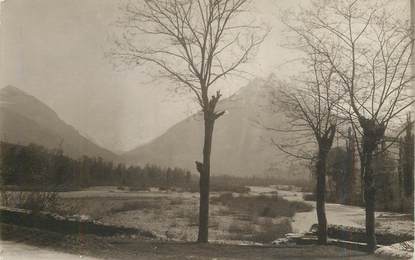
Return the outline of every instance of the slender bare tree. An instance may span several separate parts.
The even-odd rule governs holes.
[[[159,70],[157,75],[167,78],[176,83],[177,88],[191,92],[203,111],[204,128],[203,162],[196,162],[196,167],[200,175],[200,197],[198,242],[208,242],[209,195],[212,139],[215,121],[223,115],[225,111],[217,111],[216,107],[221,97],[221,93],[218,89],[214,95],[210,94],[216,83],[227,76],[241,74],[240,65],[247,62],[255,50],[264,39],[267,33],[259,33],[261,28],[252,26],[249,20],[241,18],[249,6],[250,0],[132,0],[123,8],[124,16],[119,24],[123,30],[122,36],[116,41],[116,46],[110,55],[128,65],[155,65]]]
[[[289,133],[297,137],[297,142],[277,140],[272,140],[273,144],[280,150],[296,158],[312,160],[315,164],[316,188],[316,204],[318,224],[318,242],[321,244],[327,244],[327,220],[325,210],[326,176],[327,168],[327,160],[328,154],[332,146],[337,126],[340,122],[338,119],[336,105],[342,97],[341,92],[333,80],[335,74],[334,69],[322,60],[312,49],[303,46],[302,50],[307,53],[303,61],[308,69],[298,77],[290,84],[282,83],[271,96],[272,100],[271,104],[277,106],[277,110],[282,111],[287,118],[287,125],[277,128],[266,126],[266,130]],[[315,152],[315,147],[317,147],[317,152]]]
[[[353,126],[357,138],[361,163],[361,172],[364,185],[364,194],[366,213],[367,248],[370,253],[376,249],[375,224],[375,175],[373,165],[373,157],[386,132],[399,116],[413,104],[413,99],[410,95],[409,90],[413,77],[410,73],[410,64],[413,47],[413,40],[409,20],[400,20],[398,7],[383,1],[343,0],[341,1],[314,1],[312,7],[302,13],[300,20],[301,27],[296,27],[296,32],[300,34],[319,56],[335,70],[336,80],[347,92],[347,98],[338,104]]]

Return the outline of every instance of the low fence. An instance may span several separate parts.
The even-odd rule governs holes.
[[[84,220],[73,218],[67,218],[54,214],[43,212],[34,214],[28,210],[15,209],[0,207],[0,222],[3,223],[10,224],[32,228],[36,228],[64,234],[93,234],[101,236],[128,235],[137,235],[152,238],[157,237],[151,232],[134,228],[117,226],[103,224],[92,220]]]

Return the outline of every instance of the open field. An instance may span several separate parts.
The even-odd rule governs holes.
[[[174,250],[186,247],[190,254],[199,250],[204,250],[192,243],[197,237],[198,219],[198,194],[187,192],[163,191],[153,189],[146,191],[131,191],[114,187],[94,187],[81,191],[61,192],[57,193],[55,204],[53,211],[62,215],[71,216],[82,219],[92,219],[106,224],[131,227],[152,232],[159,239],[143,242],[148,238],[132,237],[124,235],[110,238],[99,238],[87,235],[82,235],[82,239],[93,237],[92,244],[97,239],[101,239],[112,247],[127,246],[130,254],[134,245],[145,247],[145,243],[162,243],[154,247]],[[315,202],[303,200],[303,193],[293,187],[292,188],[271,186],[269,187],[250,187],[251,191],[243,194],[222,192],[213,192],[211,198],[210,225],[210,243],[221,244],[225,247],[232,245],[242,245],[249,246],[270,245],[272,241],[284,237],[286,233],[308,231],[312,224],[317,223],[315,208]],[[364,209],[359,207],[326,203],[328,223],[353,227],[364,227]],[[389,212],[377,212],[377,229],[401,232],[413,232],[413,220],[409,215]],[[163,249],[160,256],[158,250],[152,252],[144,250],[139,252],[144,259],[164,259],[168,253],[163,253]],[[23,198],[30,193],[21,193],[13,191],[8,193],[9,202]],[[290,255],[295,251],[289,246],[281,250]],[[324,256],[326,252],[318,252],[319,248],[312,248],[313,252],[320,256]],[[120,257],[128,259],[127,255],[118,253],[110,259]],[[333,255],[341,254],[336,248],[329,247]],[[15,236],[4,237],[4,231],[1,238],[11,239]],[[294,247],[299,253],[304,247]],[[341,253],[345,255],[352,253],[348,251]],[[275,256],[281,253],[276,254],[272,250],[271,255]],[[265,249],[264,254],[268,256],[269,252]],[[211,252],[205,252],[209,257]],[[237,259],[226,257],[222,259]]]
[[[148,191],[134,191],[122,190],[115,187],[95,187],[84,191],[62,192],[58,193],[56,205],[53,210],[59,214],[70,216],[76,215],[80,218],[97,220],[103,223],[120,226],[132,227],[153,232],[158,237],[178,241],[195,241],[197,237],[198,221],[198,193],[176,192],[152,190]],[[311,206],[304,202],[290,201],[278,198],[275,191],[268,196],[261,194],[212,193],[210,215],[210,240],[214,241],[240,244],[244,243],[251,244],[256,242],[263,243],[270,243],[276,239],[283,237],[287,233],[292,232],[291,219],[298,212],[304,212],[312,210]],[[17,196],[11,192],[8,197]]]
[[[74,216],[84,219],[94,219],[106,224],[126,226],[151,231],[159,237],[179,241],[195,241],[197,236],[198,214],[198,193],[152,190],[146,191],[131,191],[120,189],[116,187],[93,187],[82,191],[58,192],[53,211],[61,215]],[[251,192],[242,194],[218,192],[213,192],[211,198],[210,223],[210,240],[215,241],[240,244],[257,242],[268,243],[290,232],[307,232],[313,224],[317,223],[314,201],[303,201],[303,193],[292,187],[272,187],[251,187]],[[326,207],[328,223],[353,227],[364,227],[364,209],[360,207],[328,203]],[[377,229],[382,230],[402,232],[413,232],[414,228],[413,220],[410,215],[388,212],[377,212]],[[10,207],[14,207],[13,200],[19,200],[17,192],[9,192]]]
[[[112,224],[138,228],[151,231],[160,237],[172,240],[187,241],[195,241],[197,237],[198,219],[198,194],[192,193],[158,192],[154,191],[145,193],[126,192],[122,194],[114,192],[113,196],[99,197],[88,196],[79,198],[73,198],[74,194],[65,194],[62,198],[66,208],[79,207],[79,213],[108,224]],[[233,197],[231,193],[220,194],[215,192],[212,196],[210,214],[210,240],[215,241],[221,241],[241,243],[241,241],[246,241],[268,243],[292,231],[291,224],[292,210],[287,208],[284,212],[270,216],[264,215],[264,211],[289,202],[284,200],[278,201],[273,198],[264,199],[257,196],[248,196],[238,197],[241,202],[238,207],[233,207],[226,203],[222,196]],[[240,206],[248,200],[258,205],[250,211]],[[312,210],[305,204],[307,210]]]

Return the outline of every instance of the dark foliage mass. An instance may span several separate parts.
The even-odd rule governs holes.
[[[14,185],[19,190],[23,189],[30,190],[44,190],[60,191],[81,189],[93,186],[117,186],[121,189],[128,188],[132,190],[142,190],[151,187],[156,187],[162,189],[173,189],[177,188],[192,192],[199,192],[198,178],[185,169],[179,168],[162,167],[148,164],[144,166],[128,166],[106,161],[99,157],[95,158],[84,156],[78,159],[69,158],[59,150],[49,150],[41,146],[32,144],[26,146],[0,142],[0,184],[12,190]],[[259,186],[277,184],[296,185],[305,189],[308,183],[264,176],[260,177],[243,178],[224,175],[218,175],[211,178],[211,190],[218,192],[224,191],[242,193],[250,192],[248,186]]]
[[[0,144],[1,156],[0,174],[2,185],[15,185],[21,187],[44,189],[54,189],[61,190],[82,188],[92,186],[107,185],[128,186],[134,188],[158,187],[162,188],[177,187],[183,187],[189,185],[191,180],[191,173],[181,168],[163,168],[153,165],[147,165],[143,167],[137,166],[127,166],[123,164],[115,164],[105,161],[101,158],[93,158],[85,156],[77,160],[65,156],[61,150],[49,150],[41,146],[33,144],[26,146],[19,145],[2,142]]]
[[[313,207],[306,203],[298,201],[289,201],[285,199],[278,197],[277,195],[273,196],[239,196],[235,197],[230,193],[224,193],[219,196],[212,199],[212,203],[218,203],[224,205],[228,207],[234,211],[242,211],[248,213],[253,214],[259,217],[268,217],[272,218],[279,217],[293,217],[295,213],[300,212],[306,212],[311,210]]]
[[[329,187],[329,192],[328,201],[333,202],[345,204],[351,204],[360,198],[358,195],[352,193],[353,187],[354,181],[355,183],[352,161],[353,154],[351,154],[349,149],[344,149],[341,147],[335,147],[329,152],[328,157],[328,176],[331,177],[333,183],[333,187]]]

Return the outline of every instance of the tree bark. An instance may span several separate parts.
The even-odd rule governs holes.
[[[213,116],[205,112],[204,119],[205,134],[204,136],[203,159],[203,164],[198,166],[198,170],[200,174],[200,183],[199,181],[200,189],[200,194],[199,217],[199,224],[198,243],[207,243],[208,241],[209,210],[210,176],[210,161],[212,141],[214,125],[214,121]]]
[[[326,169],[327,151],[324,151],[324,149],[320,149],[318,156],[318,159],[316,167],[317,182],[316,193],[316,207],[318,223],[318,244],[327,244],[327,221],[325,209],[325,203]]]
[[[377,241],[376,243],[375,226],[375,211],[376,191],[374,178],[373,173],[373,167],[372,163],[373,157],[373,151],[370,147],[365,149],[364,150],[365,163],[364,178],[364,187],[366,215],[365,215],[367,243],[367,251],[371,253],[375,252]]]
[[[374,119],[366,119],[362,117],[359,120],[363,130],[362,143],[362,172],[364,183],[364,192],[366,220],[365,221],[366,227],[367,251],[372,254],[376,248],[375,219],[375,208],[376,194],[375,179],[373,165],[373,156],[378,144],[384,137],[386,127],[382,124],[380,124]]]

